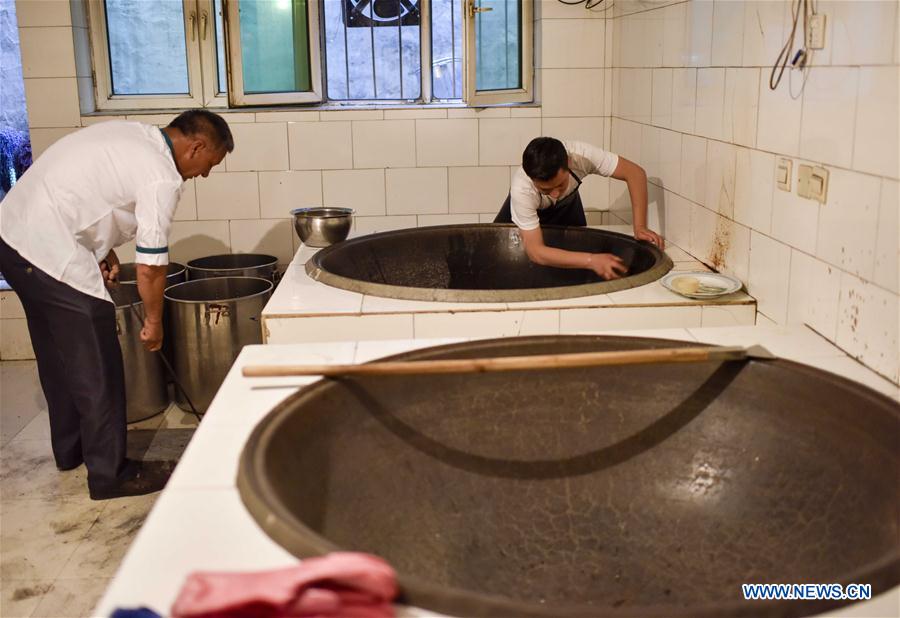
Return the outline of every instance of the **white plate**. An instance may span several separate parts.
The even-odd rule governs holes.
[[[736,292],[742,288],[742,282],[736,278],[729,275],[704,271],[695,272],[678,272],[670,273],[663,277],[661,281],[662,285],[674,293],[693,299],[707,299],[719,297]],[[699,287],[693,292],[679,290],[677,281],[683,278],[693,278],[699,283]]]

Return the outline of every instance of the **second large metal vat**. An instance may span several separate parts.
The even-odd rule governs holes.
[[[263,254],[221,254],[194,259],[187,263],[188,276],[189,280],[218,277],[257,277],[274,281],[277,271],[277,258],[271,255]]]
[[[220,277],[189,281],[168,288],[165,293],[166,312],[170,315],[171,335],[175,339],[173,367],[180,383],[198,412],[205,411],[225,377],[234,360],[244,345],[262,343],[262,334],[259,317],[273,289],[273,283],[266,279],[246,277]],[[191,407],[181,390],[176,389],[175,403],[185,411]]]
[[[127,422],[132,423],[148,418],[165,410],[170,403],[166,383],[166,377],[162,363],[157,353],[146,350],[140,340],[140,334],[143,324],[143,305],[136,284],[120,286],[109,291],[116,308],[116,318],[118,338],[123,358],[127,404]]]

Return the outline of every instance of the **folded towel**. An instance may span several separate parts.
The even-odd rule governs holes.
[[[273,570],[248,573],[220,572],[200,572],[189,575],[171,609],[172,618],[238,618],[295,617],[388,618],[394,617],[392,601],[398,594],[395,572],[388,563],[378,557],[361,553],[339,552],[304,560],[297,566]]]

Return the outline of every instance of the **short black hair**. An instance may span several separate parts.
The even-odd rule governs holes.
[[[538,137],[530,141],[523,153],[522,166],[528,177],[534,180],[546,181],[555,177],[560,170],[568,168],[568,155],[564,145],[560,140],[550,137]]]
[[[201,134],[212,140],[213,144],[230,153],[234,150],[233,136],[227,123],[221,116],[204,109],[193,109],[181,113],[169,123],[168,127],[177,129],[186,136]]]

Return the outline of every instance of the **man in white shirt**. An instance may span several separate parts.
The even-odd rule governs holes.
[[[204,110],[185,111],[163,129],[135,122],[113,121],[99,123],[66,136],[52,145],[12,188],[0,206],[0,271],[17,293],[24,308],[50,418],[52,448],[58,469],[69,470],[86,463],[90,496],[95,500],[159,491],[167,479],[166,469],[126,459],[126,420],[123,363],[116,331],[115,308],[105,286],[113,284],[118,276],[118,260],[112,248],[136,238],[137,283],[146,316],[139,338],[148,350],[160,350],[163,336],[162,319],[169,232],[184,180],[208,174],[234,146],[230,130],[222,117]]]
[[[545,246],[540,225],[586,226],[586,219],[578,189],[584,177],[591,173],[623,180],[627,183],[632,204],[634,235],[636,239],[650,242],[662,248],[663,239],[647,227],[647,179],[643,168],[624,158],[583,142],[563,142],[551,137],[540,137],[532,140],[523,153],[523,165],[514,173],[509,194],[494,223],[514,223],[518,226],[528,258],[534,263],[553,267],[590,269],[606,280],[619,278],[627,272],[627,267],[620,258],[610,253],[591,253],[566,250]]]

